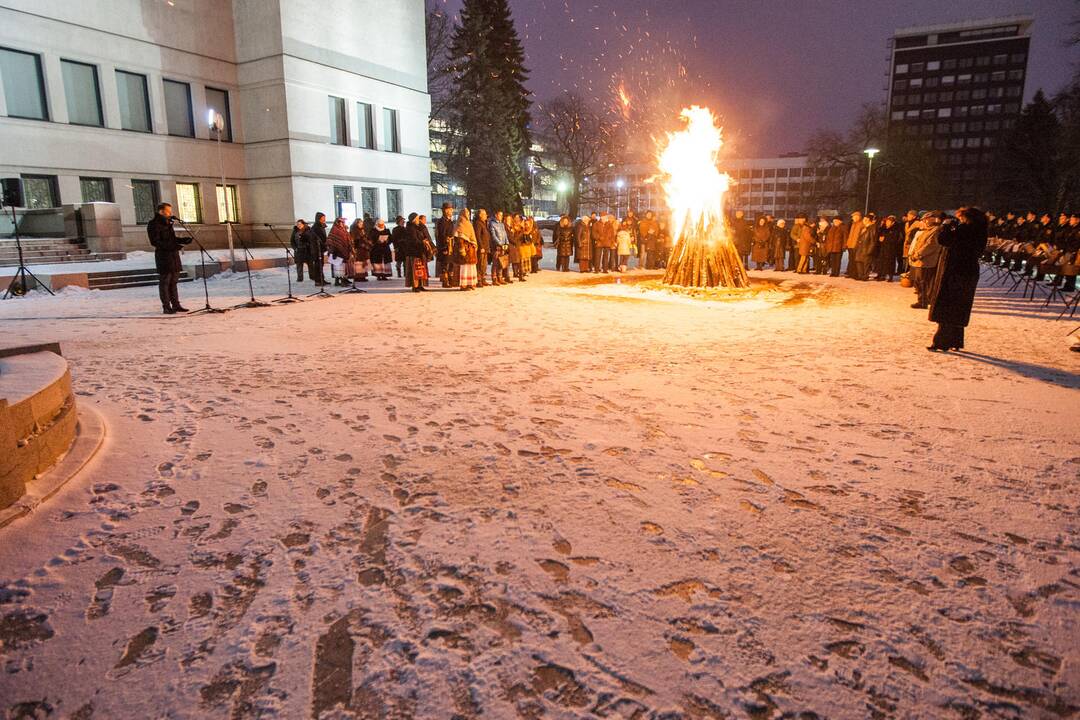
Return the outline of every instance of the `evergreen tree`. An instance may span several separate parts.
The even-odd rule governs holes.
[[[521,198],[529,192],[528,158],[531,144],[529,129],[530,97],[525,85],[528,75],[524,62],[524,51],[513,22],[507,0],[465,0],[460,14],[461,24],[455,31],[449,53],[449,63],[453,77],[452,92],[448,102],[447,115],[450,126],[450,144],[448,150],[448,173],[463,183],[470,206],[518,212],[522,206]]]
[[[994,196],[998,207],[1029,208],[1038,211],[1054,211],[1061,203],[1061,125],[1052,106],[1040,89],[1029,104],[1025,106],[1014,129],[1005,137],[996,157]]]

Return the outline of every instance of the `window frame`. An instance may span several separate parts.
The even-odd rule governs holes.
[[[133,207],[135,211],[135,219],[137,225],[145,225],[155,216],[157,205],[161,203],[160,186],[160,182],[155,180],[150,180],[135,178],[130,179],[132,194]],[[138,203],[136,201],[135,190],[136,186],[143,186],[151,188],[151,200],[150,215],[144,220],[140,220]]]
[[[349,133],[347,107],[345,98],[332,95],[328,95],[329,124],[330,132],[328,136],[329,144],[344,147],[349,146]],[[340,136],[335,140],[335,133]]]
[[[235,184],[227,184],[215,183],[215,201],[217,204],[218,220],[218,224],[241,224],[240,215],[238,186]],[[225,216],[223,219],[221,210],[223,205],[225,209]],[[231,195],[232,213],[229,213],[230,197]]]
[[[208,91],[221,93],[224,97],[224,111],[222,112],[224,123],[224,135],[221,139],[221,142],[231,143],[234,142],[234,137],[231,119],[230,98],[229,91],[224,89],[208,86],[204,86],[204,92]],[[217,139],[217,133],[215,130],[213,136],[215,142]],[[212,109],[209,103],[207,100],[207,108]]]
[[[98,66],[94,64],[66,58],[60,58],[61,70],[61,79],[64,87],[65,99],[68,111],[68,124],[83,127],[105,127],[105,120],[101,89],[100,75]],[[68,85],[64,70],[64,65],[79,66],[91,69],[94,93],[96,102],[98,122],[94,123],[78,122],[71,119],[71,104],[68,91]]]
[[[400,116],[398,110],[394,108],[383,107],[383,140],[385,146],[387,139],[387,132],[390,131],[390,147],[383,147],[382,149],[387,152],[396,153],[401,153],[400,132]]]
[[[362,101],[357,101],[358,132],[361,136],[357,138],[358,147],[362,149],[375,150],[376,146],[374,114],[374,104]],[[367,139],[366,144],[361,140],[365,135]],[[360,110],[365,107],[364,111]]]
[[[80,190],[80,197],[82,204],[93,202],[104,202],[115,203],[115,195],[113,182],[112,178],[100,176],[79,176]],[[106,200],[86,200],[86,189],[84,183],[90,183],[93,182],[103,182],[106,190]]]
[[[6,107],[6,116],[12,118],[43,121],[47,122],[51,120],[51,116],[44,76],[44,68],[41,54],[8,47],[0,46],[0,50],[33,58],[37,75],[37,82],[39,97],[42,109],[42,117],[11,114],[10,107]],[[6,103],[6,89],[0,88],[5,94],[5,105]],[[2,78],[0,78],[0,84],[2,84]]]
[[[162,78],[163,95],[165,96],[166,119],[166,131],[169,136],[176,137],[196,138],[196,126],[194,116],[194,110],[191,93],[191,84],[184,81]],[[190,134],[174,133],[169,122],[168,99],[168,94],[165,89],[170,83],[174,85],[185,87],[187,100],[188,119],[191,129]]]
[[[149,83],[149,77],[144,74],[120,69],[116,67],[115,72],[118,80],[121,75],[141,78],[142,82],[144,107],[147,121],[147,129],[143,130],[124,126],[124,109],[122,104],[120,104],[120,83],[117,81],[117,99],[120,111],[120,125],[122,130],[149,134],[153,134],[153,118],[150,98]]]
[[[46,208],[41,208],[33,207],[28,204],[24,206],[27,209],[49,209],[61,206],[61,200],[59,190],[58,176],[54,175],[35,173],[19,174],[22,181],[24,193],[24,203],[29,195],[26,191],[26,180],[45,180],[48,184],[51,205]]]
[[[174,207],[178,218],[185,223],[194,224],[203,224],[203,213],[200,182],[176,182],[176,201]],[[183,217],[183,207],[180,196],[180,187],[190,187],[194,188],[195,219],[191,219]]]

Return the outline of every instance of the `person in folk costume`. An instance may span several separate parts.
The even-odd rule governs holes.
[[[458,267],[459,288],[463,291],[474,290],[478,283],[478,275],[476,266],[477,258],[477,238],[474,226],[470,217],[470,212],[468,208],[462,208],[453,230],[454,247],[457,253],[455,260]]]
[[[524,265],[523,260],[524,256],[523,249],[523,229],[520,223],[520,219],[514,215],[508,215],[506,221],[506,228],[508,239],[510,261],[515,279],[523,282],[526,280],[523,268]]]
[[[357,218],[350,227],[349,231],[355,251],[354,281],[368,282],[368,274],[370,259],[371,240],[362,219]]]
[[[532,260],[535,250],[534,241],[529,226],[529,219],[519,214],[515,214],[515,222],[517,226],[519,234],[519,251],[521,255],[521,267],[522,279],[531,272],[532,264]]]
[[[526,227],[526,231],[532,242],[531,273],[538,273],[540,270],[540,264],[543,253],[543,241],[541,232],[534,217],[529,217],[525,219]]]
[[[772,231],[767,219],[765,216],[759,216],[753,229],[752,236],[752,244],[751,259],[755,266],[755,270],[762,270],[768,259]]]
[[[563,214],[560,218],[559,223],[553,231],[553,244],[556,250],[556,271],[565,272],[569,271],[570,257],[573,253],[574,243],[574,230],[570,223],[569,215]]]
[[[453,264],[453,229],[454,225],[453,214],[453,204],[446,202],[441,206],[442,216],[436,221],[435,240],[437,252],[436,271],[444,288],[452,287]]]
[[[980,258],[985,250],[988,238],[986,216],[981,210],[972,207],[960,209],[957,213],[958,222],[946,222],[937,236],[937,242],[942,248],[932,284],[929,319],[938,324],[938,329],[928,350],[937,351],[962,350],[964,346],[964,329],[969,323],[972,308],[980,276]]]
[[[406,267],[406,282],[413,292],[419,292],[426,291],[427,272],[427,264],[430,260],[429,243],[421,218],[417,213],[411,213],[408,218],[406,226],[406,237],[403,248]]]
[[[407,239],[408,235],[407,231],[405,218],[399,215],[395,219],[395,226],[391,231],[391,235],[390,242],[393,254],[393,261],[396,267],[397,277],[402,279],[405,263]]]
[[[371,260],[374,275],[380,281],[386,281],[392,276],[392,254],[390,241],[392,234],[381,217],[376,221],[372,236]]]
[[[425,256],[424,281],[423,286],[426,290],[431,275],[427,269],[427,264],[437,258],[437,248],[429,227],[427,215],[423,214],[419,214],[419,226],[422,237],[422,243],[425,250]]]
[[[491,251],[492,240],[489,227],[489,217],[486,209],[482,208],[477,211],[476,221],[474,226],[477,242],[476,261],[477,283],[478,287],[487,287],[486,273]]]
[[[583,216],[578,221],[574,228],[574,236],[573,240],[574,254],[574,260],[579,266],[579,272],[586,273],[590,272],[591,252],[592,247],[591,240],[591,229],[590,231],[591,220],[591,216]]]
[[[352,239],[346,225],[344,218],[339,217],[334,222],[330,230],[327,241],[327,249],[330,256],[331,271],[335,286],[350,286],[353,275],[353,266],[355,255]]]
[[[510,284],[510,252],[509,239],[502,210],[497,210],[488,223],[488,228],[490,239],[490,247],[493,285]]]

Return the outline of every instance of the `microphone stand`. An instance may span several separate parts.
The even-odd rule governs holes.
[[[200,271],[204,288],[204,308],[193,311],[188,315],[207,314],[217,314],[227,312],[227,309],[214,308],[210,305],[208,291],[206,267],[206,257],[216,264],[219,262],[210,255],[198,240],[196,236],[186,224],[176,216],[172,216],[182,229],[188,233],[190,240],[198,246],[200,253]]]
[[[246,308],[270,307],[270,303],[262,302],[255,299],[251,274],[250,264],[254,259],[242,237],[237,236],[246,257],[245,265],[250,296],[249,301],[235,305],[233,309]]]
[[[19,266],[8,287],[1,299],[5,299],[19,295],[27,295],[29,288],[26,277],[32,278],[36,286],[44,289],[51,295],[56,295],[50,288],[42,283],[26,266],[24,262],[23,253],[17,224],[17,218],[15,206],[11,204],[11,211],[13,223],[13,230],[18,252]]]
[[[291,266],[290,261],[296,262],[294,257],[288,245],[283,242],[272,225],[266,222],[264,226],[270,230],[275,239],[284,249],[286,253],[286,269],[288,293],[286,297],[275,299],[271,303],[285,304],[297,302],[302,302],[302,299],[294,296],[291,290]]]

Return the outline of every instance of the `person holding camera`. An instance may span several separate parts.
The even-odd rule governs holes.
[[[155,264],[159,277],[159,294],[164,314],[168,315],[189,311],[180,305],[178,297],[178,281],[182,268],[180,250],[191,240],[182,240],[176,236],[173,226],[172,206],[168,203],[162,203],[157,206],[156,216],[147,223],[147,231],[150,244],[155,248]]]

